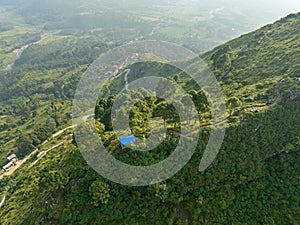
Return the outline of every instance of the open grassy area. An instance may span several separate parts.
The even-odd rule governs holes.
[[[172,38],[179,38],[186,34],[187,30],[185,27],[181,27],[175,26],[173,27],[166,27],[160,28],[159,27],[158,32],[164,35],[166,35]]]

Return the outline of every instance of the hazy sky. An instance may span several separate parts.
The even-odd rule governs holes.
[[[300,12],[300,0],[253,0],[249,1],[241,0],[220,0],[221,4],[227,4],[232,6],[233,7],[237,7],[244,11],[252,12],[255,13],[259,12],[263,13],[264,12],[271,15],[275,16],[279,16],[281,15],[283,17],[291,13]],[[218,0],[211,0],[214,1],[218,2]]]
[[[225,10],[229,12],[239,13],[244,15],[248,18],[253,18],[252,25],[252,29],[258,28],[266,24],[274,22],[292,13],[300,12],[300,0],[248,0],[250,1],[244,0],[184,0],[178,1],[180,0],[173,0],[175,1],[170,0],[169,2],[179,1],[181,5],[190,5],[192,4],[200,8],[207,8],[205,7],[217,8],[224,7],[224,11]]]
[[[244,0],[185,0],[177,1],[179,0],[171,1],[171,0],[168,2],[179,2],[184,5],[185,4],[195,4],[205,6],[209,5],[213,5],[214,7],[221,6],[233,7],[238,8],[244,11],[264,11],[268,10],[269,12],[278,13],[283,13],[283,15],[285,15],[294,12],[300,12],[300,0],[248,0],[250,1]]]

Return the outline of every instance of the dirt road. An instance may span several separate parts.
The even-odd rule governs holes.
[[[7,176],[11,175],[20,167],[29,159],[40,150],[38,149],[35,150],[23,159],[15,163],[17,164],[14,167],[10,168],[10,170],[6,172],[5,173],[0,175],[0,179],[4,178],[3,177],[3,176]],[[74,126],[70,126],[68,127],[63,129],[57,132],[50,137],[53,138],[54,138],[60,135],[66,131],[67,130],[74,128]],[[66,141],[64,141],[60,143],[59,144],[54,146],[46,151],[47,152],[63,144]],[[41,146],[45,145],[48,141],[48,140],[41,144]]]

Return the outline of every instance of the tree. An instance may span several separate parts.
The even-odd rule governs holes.
[[[100,204],[107,204],[110,197],[110,193],[109,195],[110,190],[109,185],[99,180],[97,180],[93,182],[89,189],[89,193],[92,198],[92,202],[91,200],[92,205],[97,206]]]
[[[168,119],[172,118],[173,114],[173,110],[171,109],[173,109],[172,104],[171,106],[168,102],[164,101],[160,103],[156,106],[155,111],[155,116],[157,117],[161,117],[164,121],[164,128],[166,128],[166,124],[167,120],[170,120]]]
[[[39,140],[44,141],[48,139],[55,130],[56,126],[56,123],[54,119],[50,119],[46,124],[43,124],[36,127],[34,133]]]
[[[33,148],[32,141],[31,137],[27,134],[23,134],[17,139],[16,144],[18,150],[18,154],[20,158],[22,158],[32,151],[34,147]]]
[[[99,134],[103,134],[105,130],[105,125],[102,123],[96,120],[95,122],[95,126],[97,131]]]
[[[234,97],[229,98],[227,102],[227,107],[229,108],[230,112],[230,117],[232,114],[234,109],[239,107],[243,104],[242,103],[239,98],[238,98],[234,96]]]

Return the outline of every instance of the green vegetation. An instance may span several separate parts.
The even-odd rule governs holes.
[[[162,183],[146,187],[127,187],[106,180],[90,168],[82,157],[71,134],[67,133],[51,138],[54,132],[70,125],[71,101],[78,82],[82,74],[98,55],[112,47],[104,36],[99,35],[79,37],[82,24],[78,23],[78,27],[71,26],[40,45],[28,47],[16,62],[11,71],[0,71],[0,142],[2,147],[0,151],[1,165],[6,163],[6,155],[12,151],[17,152],[21,160],[37,147],[39,152],[48,150],[55,145],[63,141],[61,145],[51,150],[37,162],[36,153],[10,176],[4,176],[0,182],[0,197],[5,193],[6,201],[0,210],[1,224],[171,224],[300,224],[300,194],[299,190],[300,154],[300,91],[299,82],[295,79],[298,75],[300,66],[299,36],[300,14],[295,14],[220,46],[213,50],[202,55],[221,83],[228,107],[227,112],[229,122],[224,143],[216,160],[205,172],[198,172],[199,163],[208,140],[210,129],[210,113],[205,96],[201,89],[194,84],[188,76],[173,68],[159,63],[132,64],[129,80],[132,81],[142,76],[161,74],[182,86],[193,99],[198,110],[202,126],[197,150],[190,163],[172,178]],[[177,132],[180,128],[176,111],[168,102],[158,98],[145,98],[137,103],[131,111],[130,122],[134,132],[137,136],[146,138],[149,134],[151,119],[160,116],[164,121],[156,126],[165,126],[167,130],[165,141],[152,152],[139,153],[128,148],[121,149],[111,127],[110,112],[116,94],[124,84],[124,76],[112,80],[106,87],[111,91],[99,100],[95,110],[96,127],[102,140],[115,157],[130,164],[153,164],[167,157],[174,149],[178,142]],[[59,27],[59,13],[55,11],[43,12],[38,16],[32,6],[32,1],[28,1],[29,6],[27,22],[42,24],[49,30]],[[13,46],[26,44],[35,40],[40,35],[38,31],[32,40],[25,37],[13,42]],[[138,92],[126,93],[124,97],[130,98],[135,95],[144,94],[142,90]],[[143,17],[143,21],[153,24],[154,20]],[[15,28],[1,32],[16,32]],[[83,15],[88,22],[89,15]],[[53,20],[46,22],[53,15]],[[178,96],[179,101],[185,96]],[[60,24],[64,29],[66,24]],[[146,68],[143,73],[141,68]],[[136,26],[135,22],[130,25]]]

